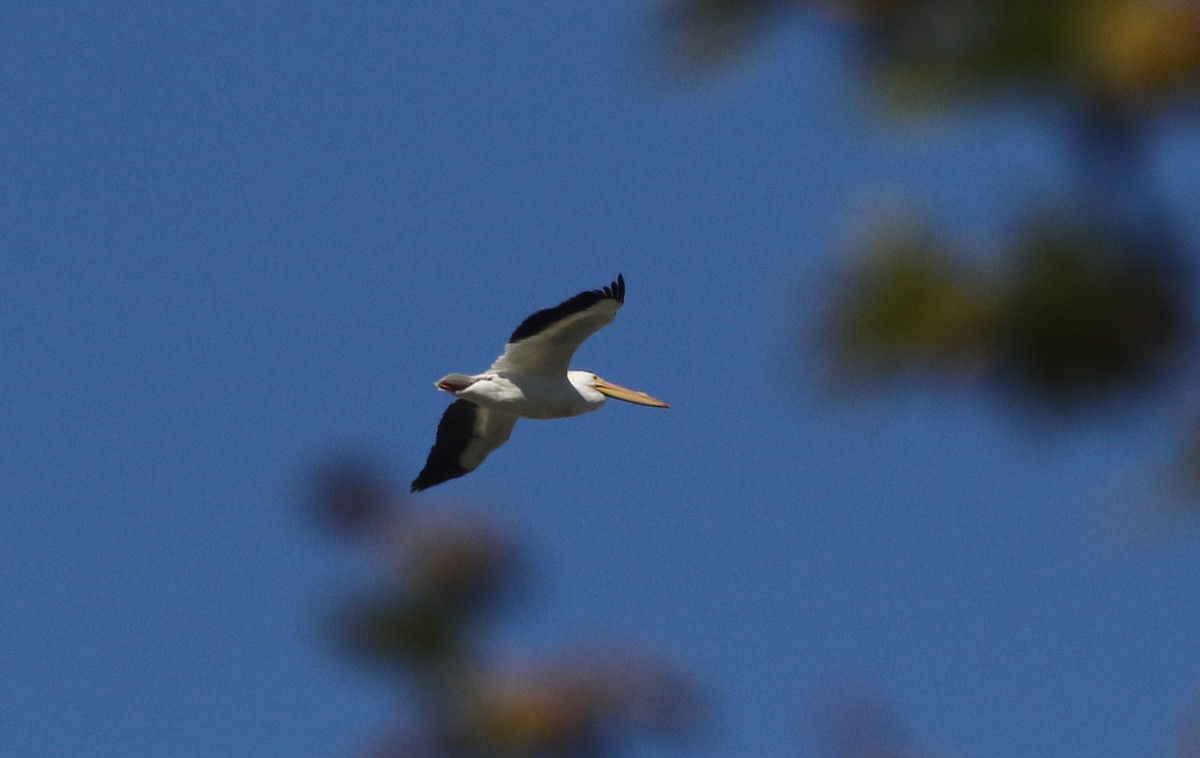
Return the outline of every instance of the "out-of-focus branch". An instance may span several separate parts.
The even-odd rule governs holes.
[[[595,757],[610,755],[635,731],[678,735],[688,724],[694,697],[678,675],[653,659],[634,653],[606,654],[585,651],[550,662],[496,664],[487,644],[487,622],[507,607],[505,601],[518,591],[520,559],[515,544],[476,518],[440,509],[436,516],[420,512],[369,468],[354,462],[326,468],[315,488],[318,511],[325,523],[361,539],[358,543],[375,553],[378,574],[369,589],[345,602],[334,619],[335,636],[346,649],[405,685],[420,726],[383,739],[372,750],[372,756],[415,755],[427,758],[502,758],[506,756]]]

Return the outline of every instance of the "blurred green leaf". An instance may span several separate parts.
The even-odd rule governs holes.
[[[1116,249],[1094,234],[1059,226],[1042,225],[1032,231],[1017,251],[1015,268],[1008,284],[1000,348],[1011,376],[1040,396],[1055,401],[1074,401],[1118,389],[1131,389],[1164,371],[1178,354],[1186,331],[1182,293],[1169,272],[1151,262],[1155,259],[1138,251]]]
[[[353,653],[384,662],[432,664],[462,650],[462,630],[458,619],[434,599],[413,599],[403,596],[385,597],[358,601],[345,610],[339,622],[340,639]]]
[[[913,231],[892,231],[871,247],[853,273],[841,299],[836,305],[826,335],[836,351],[844,378],[882,378],[910,368],[949,368],[974,372],[994,361],[992,345],[997,303],[990,284],[955,261],[952,255],[930,237]]]

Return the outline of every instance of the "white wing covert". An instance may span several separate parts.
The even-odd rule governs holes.
[[[572,357],[582,342],[600,329],[612,322],[624,301],[625,287],[623,275],[618,275],[618,279],[605,288],[582,292],[556,306],[538,311],[525,319],[512,334],[503,353],[492,365],[490,370],[499,373],[510,371],[529,374],[565,375]]]

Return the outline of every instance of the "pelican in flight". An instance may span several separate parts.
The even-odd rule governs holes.
[[[608,287],[582,292],[554,307],[537,311],[525,319],[512,334],[503,353],[486,372],[476,375],[450,374],[437,381],[435,386],[457,398],[446,410],[438,426],[436,439],[423,468],[410,487],[414,493],[466,474],[478,467],[490,453],[507,441],[518,418],[547,419],[576,416],[599,409],[609,397],[640,405],[667,408],[668,404],[643,393],[613,384],[588,371],[568,370],[570,359],[584,340],[613,320],[624,301],[626,283],[621,275]]]

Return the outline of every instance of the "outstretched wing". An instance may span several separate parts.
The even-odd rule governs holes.
[[[601,328],[611,323],[624,301],[625,287],[623,276],[618,274],[617,280],[607,287],[583,292],[554,307],[538,311],[525,319],[512,334],[504,352],[493,364],[490,370],[496,372],[507,371],[530,374],[562,375],[567,372],[571,358],[582,342]]]
[[[490,453],[507,441],[517,420],[516,416],[494,412],[459,398],[447,408],[438,426],[436,439],[423,468],[411,485],[411,491],[416,492],[464,475],[478,467]]]

